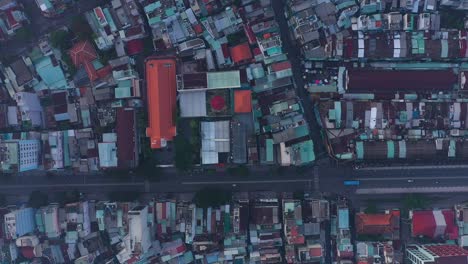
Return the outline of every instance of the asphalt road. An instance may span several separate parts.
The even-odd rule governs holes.
[[[317,171],[309,167],[305,172],[298,172],[295,168],[284,169],[280,174],[265,168],[251,168],[249,176],[231,176],[222,172],[206,174],[192,174],[180,173],[172,168],[162,169],[162,173],[153,181],[146,181],[144,175],[130,175],[126,177],[119,177],[108,175],[68,174],[63,173],[53,176],[47,176],[43,173],[13,176],[0,178],[0,192],[20,192],[26,189],[48,189],[52,191],[73,188],[78,188],[86,193],[86,189],[94,189],[100,186],[107,190],[124,187],[135,188],[150,192],[192,192],[206,186],[216,186],[222,188],[233,188],[240,191],[259,191],[263,190],[284,191],[304,190],[313,192],[315,188],[326,193],[345,193],[353,189],[343,185],[343,180],[360,180],[362,188],[413,187],[468,186],[468,171],[464,169],[431,169],[378,171],[354,170],[349,167],[318,167]]]

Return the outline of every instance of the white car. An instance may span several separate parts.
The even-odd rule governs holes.
[[[413,183],[415,181],[412,179],[408,179],[407,182],[409,183]]]

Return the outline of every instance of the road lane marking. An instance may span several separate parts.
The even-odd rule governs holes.
[[[116,186],[143,186],[146,184],[143,182],[140,182],[136,183],[90,183],[84,184],[80,183],[74,184],[35,184],[17,185],[19,184],[13,185],[0,185],[0,189],[12,189],[33,188],[47,188],[80,187],[95,187]]]
[[[466,176],[426,176],[420,177],[422,176],[407,177],[409,176],[403,177],[381,177],[371,178],[373,177],[362,178],[358,176],[353,178],[362,181],[395,181],[402,180],[400,181],[412,180],[416,181],[421,180],[435,180],[440,181],[454,179],[468,179],[468,175]]]
[[[455,187],[409,187],[379,188],[361,188],[357,189],[355,193],[359,195],[366,194],[390,194],[413,193],[450,193],[457,192],[461,193],[468,192],[468,186],[457,186]]]
[[[441,169],[464,169],[468,168],[468,165],[428,165],[424,166],[401,166],[381,167],[365,167],[357,169],[354,170],[356,171],[368,171],[389,170],[420,170]]]

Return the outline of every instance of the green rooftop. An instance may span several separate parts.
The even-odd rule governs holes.
[[[208,72],[207,75],[207,88],[211,89],[232,88],[237,88],[241,86],[240,81],[240,72],[238,71],[226,71],[224,72]]]
[[[273,162],[273,139],[266,139],[266,161],[269,162]]]

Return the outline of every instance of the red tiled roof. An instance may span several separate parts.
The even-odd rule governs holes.
[[[456,245],[425,245],[424,248],[433,253],[437,256],[441,257],[456,256],[468,256],[468,250],[462,248]]]
[[[273,71],[276,72],[288,69],[292,68],[291,67],[291,63],[288,61],[283,61],[281,62],[277,62],[279,63],[272,64],[272,66],[271,66]]]
[[[92,45],[89,41],[81,41],[73,46],[70,50],[69,53],[73,63],[77,67],[83,66],[88,74],[88,78],[92,81],[96,81],[99,77],[92,63],[97,57],[96,51]]]
[[[154,57],[147,60],[145,64],[146,70],[146,76],[148,96],[149,126],[146,131],[146,135],[150,137],[151,147],[154,149],[163,147],[162,140],[170,141],[176,136],[176,129],[173,117],[176,106],[176,61],[171,58],[158,58]]]
[[[230,50],[232,59],[235,64],[248,61],[252,59],[252,52],[251,52],[249,44],[246,42],[245,43],[237,45],[237,46],[231,48]]]
[[[356,232],[359,234],[384,234],[393,232],[392,220],[393,214],[373,214],[357,213],[355,217]]]
[[[193,26],[194,30],[197,34],[199,34],[203,33],[203,28],[201,24],[197,24]]]
[[[234,106],[235,113],[247,113],[251,112],[252,108],[251,91],[249,90],[238,90],[234,92]]]
[[[97,58],[97,54],[94,48],[90,42],[88,41],[82,41],[80,42],[75,44],[69,51],[73,64],[78,67],[85,63],[86,62],[90,62],[96,59]]]
[[[144,45],[143,40],[139,39],[135,39],[127,42],[126,46],[128,55],[132,56],[133,55],[141,53],[143,50]]]
[[[99,78],[101,79],[108,76],[112,73],[112,67],[110,65],[106,65],[106,66],[98,70],[96,73],[98,77]]]
[[[322,256],[322,249],[321,247],[319,248],[311,248],[309,251],[310,256],[313,257],[318,257]]]
[[[128,168],[135,167],[136,160],[137,156],[136,145],[135,116],[135,112],[133,108],[118,108],[116,115],[116,121],[117,143],[117,148],[118,168]]]

